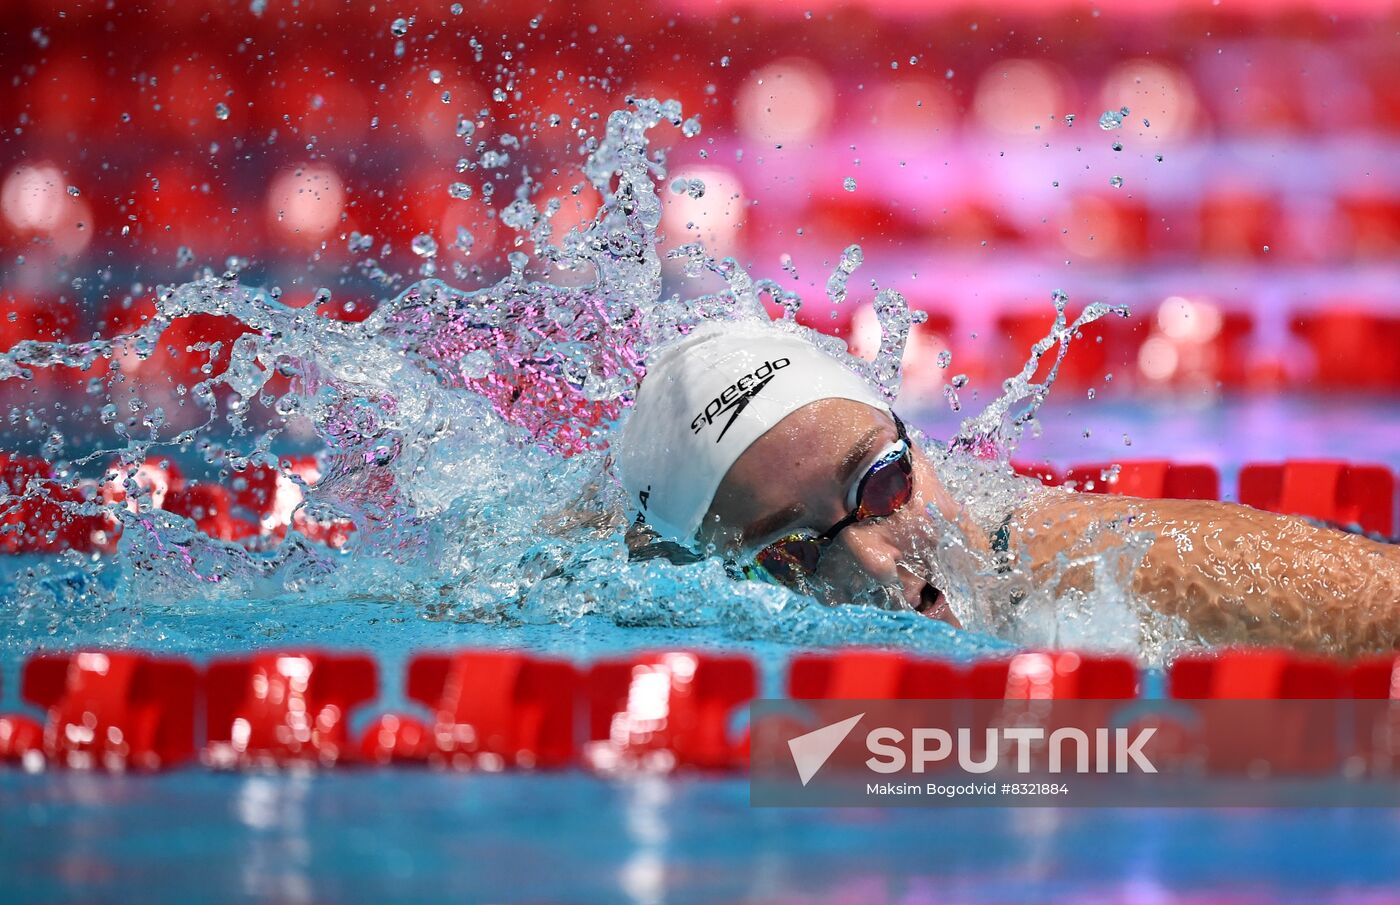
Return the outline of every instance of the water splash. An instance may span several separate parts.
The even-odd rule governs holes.
[[[1110,314],[1127,318],[1130,313],[1126,306],[1093,301],[1071,322],[1067,315],[1068,296],[1057,289],[1052,295],[1054,318],[1050,331],[1032,347],[1030,355],[1020,372],[1003,382],[1003,393],[978,414],[963,422],[949,445],[980,457],[1006,461],[1017,448],[1025,431],[1034,428],[1038,411],[1046,400],[1073,341],[1080,336],[1083,327]],[[1043,380],[1034,380],[1042,360],[1054,349],[1054,358]]]
[[[960,635],[908,611],[829,609],[778,587],[733,581],[719,563],[630,562],[624,542],[627,510],[606,458],[607,441],[642,377],[647,352],[711,318],[766,318],[765,297],[783,309],[782,323],[849,364],[891,400],[897,400],[908,333],[926,317],[890,288],[873,295],[882,337],[873,360],[851,357],[842,341],[797,325],[801,297],[692,242],[668,251],[687,277],[718,276],[726,288],[710,295],[663,297],[659,185],[667,185],[665,156],[651,151],[648,133],[664,122],[691,136],[701,127],[673,101],[636,99],[611,115],[581,169],[604,201],[591,219],[555,237],[556,202],[540,210],[524,185],[498,217],[560,282],[529,277],[532,256],[514,250],[508,277],[483,288],[463,291],[436,278],[437,242],[425,235],[410,243],[425,276],[356,323],[285,305],[277,292],[243,285],[237,268],[157,291],[151,316],[127,334],[72,344],[27,340],[0,357],[0,380],[31,381],[47,370],[93,373],[112,443],[65,461],[61,431],[50,445],[53,471],[7,482],[0,514],[13,531],[47,525],[56,547],[70,522],[102,535],[105,558],[73,553],[20,577],[19,617],[61,634],[73,619],[104,620],[139,638],[142,610],[296,596],[309,601],[416,600],[428,619],[502,624],[561,623],[598,614],[623,625],[710,626],[731,636],[808,645],[833,643],[934,644],[946,653],[987,649],[988,639]],[[1047,395],[1074,335],[1091,320],[1126,309],[1097,302],[1069,323],[1063,294],[1055,294],[1055,325],[996,401],[964,425],[946,449],[929,448],[973,523],[1032,492],[1003,465]],[[946,587],[968,626],[1006,638],[1044,643],[1029,620],[990,603],[1006,597],[1007,578],[991,570],[967,523],[941,516],[910,565]],[[161,457],[191,460],[234,488],[263,482],[277,500],[273,512],[248,512],[238,493],[227,503],[251,528],[211,538],[197,505],[176,512],[150,465]],[[159,394],[124,381],[178,340],[179,325],[201,317],[239,325],[227,340],[191,342],[185,350],[208,358],[193,378]],[[851,244],[825,286],[831,303],[843,304],[863,252]],[[273,452],[290,440],[315,450],[314,466]],[[1056,612],[1053,597],[1024,596],[1047,615]],[[1032,378],[1052,347],[1056,358],[1043,382]],[[352,234],[349,244],[368,252],[372,240]],[[401,38],[413,24],[406,19],[391,29]],[[456,244],[471,247],[471,231],[462,229]],[[681,190],[692,195],[705,189],[691,180]]]
[[[734,583],[718,564],[630,563],[622,540],[626,508],[608,466],[605,444],[639,381],[646,351],[710,317],[765,317],[764,296],[783,306],[791,330],[801,299],[772,281],[752,279],[733,259],[713,260],[698,244],[671,251],[691,274],[718,273],[727,289],[714,296],[663,299],[657,188],[666,178],[664,156],[650,153],[648,133],[663,122],[696,133],[676,102],[639,99],[611,114],[582,171],[605,200],[591,219],[557,237],[551,220],[558,204],[540,209],[522,192],[499,215],[532,249],[536,263],[568,278],[565,285],[528,277],[524,251],[511,254],[511,275],[485,288],[463,291],[433,277],[438,248],[430,235],[410,243],[428,275],[356,322],[318,316],[334,302],[326,290],[306,309],[285,305],[279,292],[243,285],[236,268],[156,291],[143,321],[123,335],[77,343],[25,340],[0,357],[0,378],[22,384],[60,370],[94,374],[99,422],[110,438],[79,457],[62,458],[63,437],[52,445],[54,465],[7,483],[0,511],[11,536],[47,534],[55,549],[65,546],[69,524],[89,533],[71,546],[89,549],[99,533],[102,556],[69,551],[16,576],[14,620],[59,637],[93,625],[128,641],[148,637],[144,612],[236,606],[238,601],[288,598],[329,604],[386,599],[416,600],[427,619],[506,624],[561,623],[596,614],[626,625],[712,626],[731,634],[801,643],[933,643],[949,651],[986,649],[987,640],[950,640],[947,630],[907,612],[836,613],[778,587]],[[885,291],[875,301],[888,330],[875,361],[849,360],[894,398],[907,326],[917,320],[900,295]],[[187,379],[163,388],[135,380],[182,354],[202,362]],[[166,461],[195,466],[213,478],[175,490]],[[224,338],[186,342],[183,324],[234,324]],[[254,511],[244,492],[257,484],[275,496],[274,511]],[[841,340],[820,336],[822,346],[845,357]],[[353,235],[350,246],[368,253],[371,237]],[[315,453],[291,456],[275,452],[289,444]],[[857,248],[846,256],[846,275],[860,262]]]

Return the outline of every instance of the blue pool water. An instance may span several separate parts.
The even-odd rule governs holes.
[[[982,810],[775,810],[750,808],[745,778],[601,779],[576,772],[539,775],[448,775],[416,770],[240,775],[185,770],[157,776],[0,773],[0,903],[80,901],[185,902],[377,902],[386,900],[532,902],[939,902],[1394,901],[1400,894],[1400,814],[1379,809],[1278,811]],[[753,633],[743,626],[628,623],[610,616],[585,616],[566,625],[431,621],[414,600],[317,603],[281,598],[150,606],[134,601],[107,612],[36,613],[0,608],[0,710],[19,709],[15,688],[21,659],[40,647],[131,646],[197,657],[252,648],[312,645],[373,651],[381,666],[382,706],[401,706],[400,679],[408,652],[429,647],[502,646],[558,654],[582,661],[629,650],[681,647],[748,651],[763,667],[767,692],[776,693],[792,650],[871,638],[943,656],[974,657],[1008,649],[995,639],[964,635],[926,619],[897,624],[857,609],[780,635]],[[1128,455],[1203,459],[1223,466],[1226,488],[1247,459],[1327,455],[1397,464],[1400,453],[1393,416],[1376,403],[1346,403],[1347,436],[1328,429],[1337,405],[1234,402],[1200,409],[1092,403],[1061,422],[1046,416],[1046,434],[1025,456],[1064,464],[1114,455],[1126,430],[1135,438]],[[0,581],[9,585],[30,561],[14,558]],[[946,417],[930,413],[922,421],[937,436]]]
[[[744,779],[601,780],[573,773],[554,775],[454,775],[404,771],[297,775],[29,776],[0,773],[2,901],[266,902],[701,902],[820,903],[1284,901],[1313,902],[1392,902],[1400,885],[1400,815],[1384,810],[1317,811],[869,810],[750,809]]]

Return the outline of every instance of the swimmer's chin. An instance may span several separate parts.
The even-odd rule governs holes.
[[[926,582],[921,589],[918,601],[914,606],[915,610],[926,617],[943,621],[957,628],[963,627],[952,610],[944,593]]]

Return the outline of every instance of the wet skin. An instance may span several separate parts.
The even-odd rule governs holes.
[[[814,402],[789,415],[752,444],[731,467],[718,489],[701,530],[701,538],[742,559],[780,537],[802,529],[818,535],[844,518],[852,511],[854,488],[871,465],[897,441],[896,427],[888,413],[849,400],[829,399]],[[815,579],[802,589],[831,604],[872,599],[890,608],[910,608],[958,626],[942,592],[907,567],[917,537],[925,544],[934,527],[925,510],[932,503],[950,520],[962,520],[961,508],[944,489],[923,452],[913,445],[913,498],[891,516],[860,521],[844,529],[824,551]],[[962,525],[971,535],[981,536],[971,525]]]
[[[1195,636],[1206,642],[1280,645],[1320,652],[1350,654],[1400,648],[1400,548],[1240,505],[1212,501],[1152,500],[1051,490],[1030,500],[1010,521],[1010,548],[1036,584],[1050,587],[1056,595],[1092,590],[1095,575],[1087,565],[1064,569],[1065,557],[1083,563],[1122,544],[1128,535],[1143,532],[1154,538],[1132,575],[1132,593],[1158,611],[1182,618]],[[846,400],[821,400],[792,413],[752,444],[729,469],[708,511],[700,538],[743,560],[774,539],[799,530],[820,534],[851,512],[853,486],[897,438],[894,423],[884,411]],[[843,530],[825,550],[814,580],[800,589],[829,603],[873,602],[887,607],[912,609],[958,625],[942,594],[909,566],[921,560],[913,552],[936,538],[937,527],[927,513],[930,504],[960,529],[974,552],[989,553],[988,540],[941,484],[930,462],[915,445],[913,452],[914,498],[891,516],[858,522]]]

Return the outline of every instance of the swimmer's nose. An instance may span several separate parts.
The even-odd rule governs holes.
[[[837,539],[857,567],[867,576],[880,584],[888,586],[898,582],[898,566],[901,556],[901,551],[888,524],[872,522],[854,524],[841,533]]]

